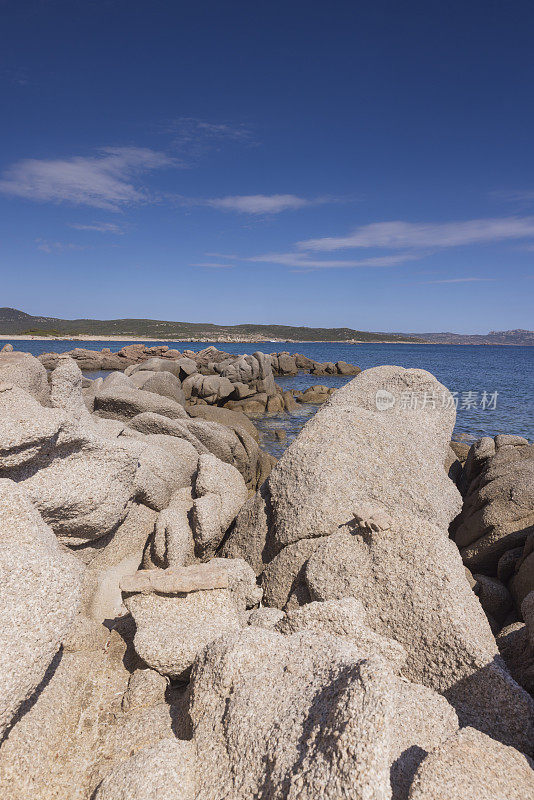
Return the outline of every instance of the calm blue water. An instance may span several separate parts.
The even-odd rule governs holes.
[[[308,343],[292,344],[279,342],[256,344],[216,344],[218,348],[231,353],[276,352],[280,351],[299,352],[321,362],[343,360],[356,364],[362,369],[387,364],[428,370],[452,391],[458,393],[458,408],[455,438],[465,437],[470,440],[486,435],[492,436],[501,433],[512,433],[534,439],[534,347],[479,346],[473,345],[367,344],[355,345],[324,343]],[[255,421],[262,433],[265,447],[277,457],[298,433],[309,417],[317,410],[317,406],[301,406],[296,413],[271,416]],[[107,346],[114,352],[126,343],[103,341],[87,342],[65,341],[12,341],[13,347],[38,355],[45,352],[62,352],[81,346],[99,350]],[[291,378],[277,378],[277,382],[285,388],[304,388],[319,383],[329,386],[339,387],[351,379],[338,376],[313,376],[301,374]],[[189,349],[197,352],[209,345],[204,343],[154,342],[144,344],[167,344],[180,350]],[[496,408],[481,409],[483,391],[491,395],[497,391]],[[279,441],[276,434],[282,429],[287,437],[285,441]],[[469,398],[475,404],[468,409],[467,392],[476,393]]]

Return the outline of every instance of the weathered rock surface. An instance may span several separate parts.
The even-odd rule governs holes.
[[[122,437],[117,440],[139,461],[135,477],[134,496],[142,502],[158,511],[167,507],[174,492],[180,489],[189,487],[197,470],[198,456],[196,449],[187,441],[163,434],[150,434],[140,438],[139,440]]]
[[[529,638],[527,627],[523,622],[515,622],[501,629],[496,638],[500,653],[515,681],[534,697],[534,647]]]
[[[45,524],[24,490],[9,480],[0,480],[0,675],[0,738],[6,730],[20,705],[27,700],[42,680],[75,616],[80,598],[83,572],[83,565],[59,543],[50,528]]]
[[[197,770],[196,753],[193,743],[170,739],[163,739],[157,744],[144,748],[131,758],[111,771],[101,783],[93,800],[195,800],[197,796],[195,775]]]
[[[193,565],[186,567],[176,567],[163,570],[159,569],[140,570],[123,578],[120,585],[123,592],[128,593],[140,593],[145,594],[154,593],[175,595],[199,591],[228,588],[229,584],[228,572],[223,565],[214,565],[208,563]],[[223,558],[217,561],[224,562]]]
[[[179,379],[169,371],[140,371],[131,376],[132,382],[141,389],[152,392],[161,396],[166,397],[183,406],[185,405],[185,396]]]
[[[135,494],[135,483],[139,460],[126,440],[100,436],[97,428],[83,424],[63,411],[43,407],[20,388],[4,386],[0,393],[0,476],[9,478],[22,485],[45,520],[63,541],[76,545],[105,536],[121,523]]]
[[[465,564],[474,572],[489,572],[495,574],[498,560],[506,551],[523,544],[530,533],[534,532],[534,446],[520,437],[508,437],[496,436],[495,440],[483,438],[472,447],[464,468],[465,480],[467,487],[463,508],[454,526],[454,536]]]
[[[396,673],[400,672],[406,660],[406,653],[403,647],[396,641],[374,633],[365,623],[366,613],[361,602],[352,597],[348,597],[338,600],[319,602],[312,602],[289,611],[275,626],[275,630],[286,635],[306,630],[315,633],[321,633],[340,636],[351,641],[357,646],[362,658],[374,655],[379,655],[386,659]]]
[[[245,414],[223,407],[203,405],[194,405],[187,408],[189,416],[193,418],[199,418],[224,425],[234,430],[238,428],[244,429],[255,441],[259,442],[259,433],[256,427]]]
[[[171,419],[186,418],[187,415],[182,405],[168,397],[164,397],[151,391],[145,391],[141,389],[130,389],[126,387],[114,387],[100,392],[96,395],[94,404],[95,412],[104,417],[128,421],[137,415],[148,412],[162,415]]]
[[[103,626],[79,616],[65,639],[62,652],[56,658],[35,696],[22,707],[15,724],[0,749],[0,795],[12,800],[89,800],[98,784],[114,765],[125,761],[139,750],[164,738],[186,736],[185,713],[182,707],[164,702],[163,692],[158,699],[153,690],[143,698],[122,709],[123,699],[128,692],[131,675],[142,666],[132,647],[133,626],[130,618],[122,619],[111,633]]]
[[[128,424],[131,428],[141,433],[160,433],[184,439],[192,444],[200,455],[204,453],[211,453],[224,462],[234,465],[244,477],[247,486],[254,489],[265,480],[270,471],[272,464],[271,458],[260,449],[256,441],[241,428],[233,430],[217,422],[200,419],[176,419],[172,420],[157,414],[148,413],[138,415]]]
[[[180,596],[175,596],[151,593],[126,595],[124,602],[136,622],[134,645],[137,652],[147,665],[165,675],[175,678],[183,678],[187,676],[198,653],[209,643],[225,633],[238,629],[240,624],[237,610],[228,588],[196,591]]]
[[[525,800],[534,795],[534,765],[521,753],[512,747],[508,747],[495,741],[474,728],[466,727],[439,746],[425,758],[418,770],[409,794],[409,800]]]
[[[182,385],[186,401],[192,398],[200,398],[205,400],[209,403],[218,403],[231,395],[233,391],[233,384],[228,378],[219,376],[204,376],[199,373],[195,373],[185,379]]]
[[[509,585],[510,590],[516,602],[518,609],[526,597],[534,590],[534,532],[531,532],[528,536],[518,558],[513,560],[513,573]]]
[[[361,658],[357,646],[339,637],[301,633],[285,636],[271,631],[250,627],[239,633],[216,640],[201,655],[193,670],[190,711],[193,724],[193,738],[201,758],[198,770],[200,798],[232,797],[238,800],[253,797],[293,798],[391,798],[390,772],[395,784],[395,797],[400,798],[422,756],[457,730],[456,715],[444,699],[430,691],[396,678],[382,658]]]
[[[393,638],[405,647],[408,659],[402,673],[410,679],[444,693],[457,710],[464,724],[472,724],[496,738],[530,753],[534,745],[534,702],[512,679],[499,656],[496,644],[480,604],[468,585],[460,556],[453,542],[440,531],[424,521],[407,517],[403,525],[363,536],[340,532],[322,540],[309,558],[305,570],[305,578],[312,600],[327,600],[350,596],[360,600],[366,608],[368,625],[379,634]]]
[[[190,521],[193,503],[191,488],[185,488],[174,493],[167,508],[158,515],[154,536],[148,540],[143,559],[143,567],[148,569],[153,568],[166,568],[189,565],[195,561],[194,550],[194,541]]]
[[[27,392],[40,403],[48,404],[50,391],[48,383],[46,370],[38,359],[28,353],[3,351],[0,355],[0,383],[9,383],[19,387]]]
[[[58,366],[51,372],[50,381],[50,405],[66,412],[73,418],[87,425],[91,424],[91,417],[84,401],[82,390],[82,374],[76,362],[71,357],[66,356],[58,362]]]
[[[247,498],[247,487],[241,474],[234,466],[225,463],[211,454],[199,456],[198,463],[198,471],[195,482],[196,499],[194,500],[192,518],[194,539],[199,556],[213,555],[227,530]]]
[[[461,498],[456,488],[444,473],[443,464],[454,422],[454,408],[442,408],[440,403],[418,410],[403,408],[402,399],[408,391],[422,397],[446,394],[447,390],[427,372],[393,367],[369,369],[335,393],[327,404],[310,420],[273,470],[268,481],[269,504],[271,516],[270,532],[277,549],[299,540],[329,535],[343,525],[351,525],[360,502],[375,502],[395,517],[410,514],[446,527],[459,510]],[[394,401],[394,406],[380,412],[376,406],[377,392],[387,391]]]
[[[212,558],[207,565],[213,568],[218,567],[222,568],[226,571],[228,578],[228,587],[231,593],[237,608],[240,613],[257,605],[262,600],[263,590],[256,584],[255,575],[251,567],[242,559]]]
[[[119,587],[122,578],[136,571],[141,563],[146,542],[153,532],[157,517],[157,513],[143,504],[133,503],[124,521],[107,539],[97,541],[94,545],[76,549],[76,554],[89,564],[85,575],[82,611],[88,617],[102,624],[106,620],[112,620],[125,611],[122,601],[122,594]]]

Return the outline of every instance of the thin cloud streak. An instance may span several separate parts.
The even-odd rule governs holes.
[[[191,117],[181,117],[168,123],[160,128],[163,132],[172,136],[171,145],[183,160],[182,166],[190,166],[210,153],[220,151],[224,147],[232,144],[244,147],[256,147],[258,143],[250,126],[226,122],[214,122]]]
[[[276,194],[270,195],[258,194],[256,195],[236,195],[217,198],[190,198],[180,197],[181,204],[187,206],[201,206],[208,207],[223,211],[254,215],[273,215],[288,211],[298,210],[302,208],[334,203],[346,202],[348,198],[342,198],[327,196],[312,198],[305,198],[292,194]]]
[[[496,280],[494,278],[464,277],[466,278],[461,278],[443,279],[419,282],[425,284],[452,284],[459,283],[482,282],[491,282]]]
[[[273,253],[240,259],[247,262],[279,264],[284,266],[295,267],[307,271],[320,269],[343,268],[374,267],[385,267],[394,266],[420,257],[414,254],[401,254],[350,260],[318,260],[310,259],[306,254],[292,253]]]
[[[234,265],[228,264],[206,263],[194,263],[189,265],[192,267],[204,268],[219,269],[232,269]]]
[[[116,234],[117,235],[123,235],[125,232],[122,227],[114,223],[96,223],[92,224],[70,223],[69,227],[77,230],[95,232]]]
[[[45,202],[85,205],[117,212],[121,207],[148,202],[152,199],[145,190],[134,183],[134,179],[150,170],[173,165],[174,161],[164,154],[147,148],[121,147],[104,149],[96,156],[49,160],[28,159],[17,162],[5,171],[0,181],[0,192],[18,197]]]
[[[346,237],[325,237],[298,242],[297,246],[303,250],[324,251],[328,252],[341,249],[360,248],[444,248],[487,243],[499,241],[534,237],[534,216],[471,220],[445,223],[412,223],[400,221],[373,223],[359,228]]]
[[[87,249],[87,246],[75,244],[76,243],[68,243],[57,241],[50,241],[39,238],[35,240],[38,249],[48,254],[65,252],[66,251],[79,251]]]

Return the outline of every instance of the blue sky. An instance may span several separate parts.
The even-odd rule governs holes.
[[[389,331],[452,331],[469,332],[533,327],[534,261],[534,185],[533,164],[534,8],[531,2],[338,1],[289,0],[264,3],[198,0],[194,3],[127,0],[0,0],[0,102],[3,113],[0,131],[0,303],[38,314],[67,317],[142,317],[190,321],[282,323]]]

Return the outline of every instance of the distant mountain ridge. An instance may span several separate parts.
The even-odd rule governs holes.
[[[460,344],[495,344],[534,345],[534,332],[526,330],[494,331],[484,335],[467,335],[451,333],[392,333],[360,331],[348,328],[321,328],[275,325],[244,324],[227,326],[210,323],[195,323],[142,319],[124,319],[106,320],[84,319],[68,320],[59,318],[31,315],[17,309],[6,307],[0,309],[0,335],[41,335],[53,337],[69,337],[98,336],[104,339],[111,336],[121,336],[135,338],[150,338],[156,340],[172,339],[177,340],[256,342],[276,341],[383,342],[398,342]]]

